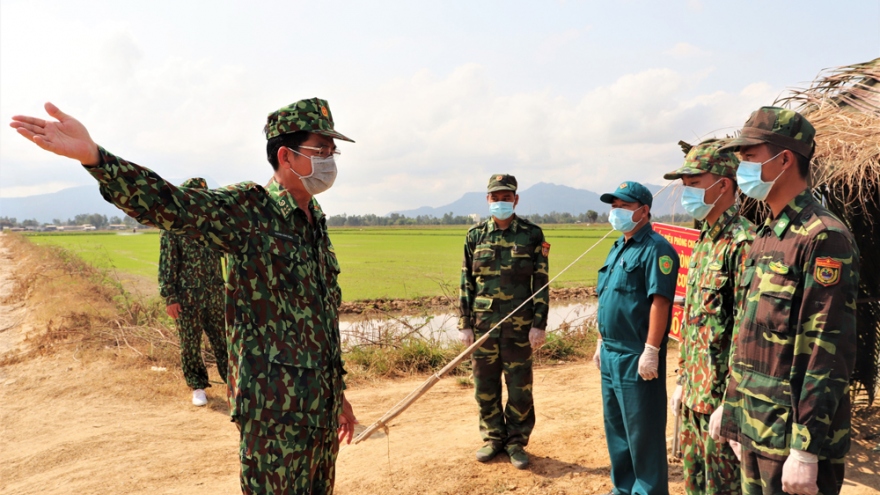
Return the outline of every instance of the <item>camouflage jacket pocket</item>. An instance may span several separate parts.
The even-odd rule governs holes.
[[[737,412],[739,425],[743,435],[752,440],[754,449],[766,454],[780,456],[787,455],[791,425],[791,390],[789,381],[775,378],[750,370],[745,370],[736,388],[741,395],[742,402]]]
[[[700,282],[701,301],[701,311],[707,315],[717,315],[722,309],[725,293],[729,279],[727,273],[709,270]]]
[[[759,328],[767,330],[775,334],[788,335],[790,331],[789,320],[792,313],[793,300],[797,281],[791,279],[774,276],[768,281],[762,280],[760,294],[755,311],[755,323]]]
[[[493,299],[489,297],[475,297],[473,305],[473,310],[475,313],[482,312],[492,312]]]
[[[483,244],[477,246],[473,254],[472,269],[474,276],[482,276],[489,275],[494,268],[495,262],[495,248],[490,244]]]
[[[333,391],[330,386],[323,370],[299,366],[298,364],[289,360],[290,356],[278,355],[269,360],[266,372],[266,377],[262,392],[257,399],[263,408],[284,413],[289,419],[289,423],[310,423],[315,420],[308,417],[325,416],[329,407],[333,402]]]

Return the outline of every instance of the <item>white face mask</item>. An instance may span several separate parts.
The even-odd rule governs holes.
[[[322,157],[315,156],[307,157],[310,159],[312,170],[310,174],[304,176],[299,174],[291,167],[289,167],[292,172],[299,177],[306,191],[313,196],[321,193],[329,189],[333,184],[337,175],[337,169],[334,156]],[[287,149],[292,152],[305,157],[305,155],[288,147]]]

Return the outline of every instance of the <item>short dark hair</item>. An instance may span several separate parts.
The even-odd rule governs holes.
[[[810,159],[793,150],[784,147],[769,143],[765,143],[770,154],[775,156],[785,150],[791,151],[795,156],[797,160],[796,162],[799,174],[803,179],[809,179],[810,173]]]
[[[274,137],[268,140],[266,146],[267,158],[275,171],[277,171],[279,165],[277,155],[278,150],[282,147],[286,147],[298,151],[300,146],[307,140],[310,134],[308,131],[298,131],[291,133],[283,134]]]

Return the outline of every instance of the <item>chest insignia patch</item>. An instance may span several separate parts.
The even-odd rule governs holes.
[[[839,282],[840,274],[840,270],[842,266],[842,262],[833,259],[829,257],[822,257],[815,260],[814,280],[818,283],[824,286],[833,286]]]
[[[543,242],[542,245],[542,255],[546,257],[549,255],[551,244],[547,242]]]
[[[659,264],[660,270],[664,275],[668,275],[671,273],[673,265],[673,261],[671,257],[667,255],[664,255],[659,258],[658,262]]]
[[[775,273],[780,274],[787,274],[789,271],[789,267],[777,261],[772,261],[769,265],[770,270]]]

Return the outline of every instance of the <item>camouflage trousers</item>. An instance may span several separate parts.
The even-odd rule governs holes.
[[[728,443],[718,445],[709,435],[709,424],[710,414],[703,414],[683,406],[682,411],[681,449],[682,453],[685,490],[688,495],[721,495],[741,493],[740,464]]]
[[[473,368],[475,387],[475,397],[479,407],[480,431],[483,441],[501,445],[514,444],[526,446],[535,423],[532,389],[533,380],[531,348],[528,338],[529,326],[521,327],[504,323],[473,354]],[[507,388],[507,403],[502,410],[502,374]],[[486,332],[475,334],[477,339]]]
[[[744,447],[742,453],[742,489],[744,495],[783,495],[787,493],[782,490],[782,472],[784,461],[767,458],[754,451],[749,450]],[[817,482],[819,490],[818,495],[838,495],[844,481],[845,459],[829,460],[819,460]]]
[[[217,369],[222,381],[227,382],[227,369],[228,359],[223,306],[223,290],[217,290],[205,295],[201,298],[192,296],[182,297],[180,302],[181,310],[176,323],[180,338],[180,352],[182,369],[186,383],[192,389],[204,389],[210,386],[207,369],[202,358],[202,331],[206,335],[217,362]]]
[[[243,495],[329,495],[333,493],[335,474],[335,463],[339,447],[336,432],[330,429],[245,420],[241,424],[240,460],[241,464],[240,480]]]

